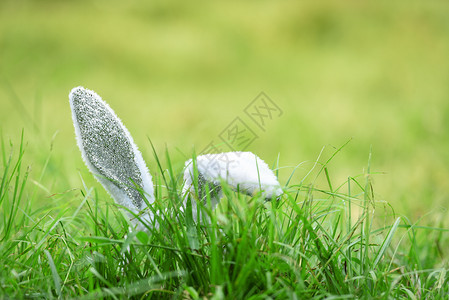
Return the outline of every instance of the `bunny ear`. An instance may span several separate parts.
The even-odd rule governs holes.
[[[230,187],[237,191],[245,193],[251,196],[260,192],[262,197],[268,200],[281,196],[283,191],[274,173],[265,162],[252,152],[228,152],[216,154],[208,154],[197,156],[194,162],[192,158],[185,163],[183,191],[184,195],[190,194],[203,202],[208,191],[210,196],[211,209],[214,210],[220,200],[222,194],[222,190],[220,184],[224,181]],[[196,201],[191,201],[193,218],[197,219],[197,206]],[[197,180],[197,190],[195,190],[195,176]],[[187,196],[184,201],[187,203]]]
[[[97,179],[112,196],[116,202],[138,213],[147,206],[140,191],[143,191],[150,204],[154,201],[152,178],[139,151],[127,129],[106,102],[102,100],[100,96],[93,91],[80,87],[75,87],[69,94],[70,103],[77,142],[87,166]]]
[[[277,179],[274,173],[265,162],[252,152],[225,152],[227,153],[201,155],[196,158],[196,164],[198,171],[198,187],[200,193],[202,185],[206,184],[218,186],[223,179],[230,187],[250,195],[260,192],[262,196],[269,200],[280,196],[283,192]],[[189,188],[191,193],[194,193],[193,186],[194,178],[193,165],[192,160],[187,161],[184,176],[186,192]],[[214,200],[220,200],[215,198]]]

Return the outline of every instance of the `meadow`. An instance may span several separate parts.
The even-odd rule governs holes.
[[[149,3],[106,1],[1,1],[0,6],[0,123],[1,136],[0,219],[0,297],[5,298],[260,298],[444,298],[448,291],[448,272],[449,135],[449,84],[449,5],[443,1],[378,1],[371,3],[322,1],[318,2],[198,2],[182,3],[157,1]],[[111,105],[133,135],[154,177],[159,208],[175,218],[163,218],[160,229],[137,232],[84,165],[75,141],[68,98],[71,88],[82,85],[97,92]],[[184,161],[212,145],[224,151],[247,150],[255,152],[274,169],[286,191],[280,202],[266,203],[228,190],[210,226],[195,224],[189,215],[179,210],[181,177]],[[245,129],[248,135],[238,144],[225,137],[231,128]],[[254,114],[257,103],[267,103],[272,106],[259,106],[259,114]]]

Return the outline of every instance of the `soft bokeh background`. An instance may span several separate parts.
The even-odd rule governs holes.
[[[0,2],[0,125],[7,147],[10,139],[17,145],[23,127],[27,144],[27,163],[32,165],[31,181],[50,195],[82,186],[79,174],[91,180],[76,147],[67,95],[72,87],[82,85],[99,93],[121,117],[141,149],[151,168],[156,168],[147,137],[152,140],[158,152],[162,154],[166,146],[179,170],[195,146],[199,150],[213,140],[235,117],[241,117],[260,136],[249,148],[272,165],[280,154],[280,178],[283,183],[297,164],[302,163],[292,182],[298,183],[310,169],[324,146],[323,161],[348,140],[353,139],[330,164],[330,176],[337,186],[349,176],[363,174],[372,147],[371,169],[382,174],[374,175],[374,188],[377,199],[389,201],[396,210],[413,220],[442,211],[449,205],[449,3],[445,1],[375,1],[369,3],[357,1],[247,1],[208,2],[136,1],[15,1]],[[263,132],[242,111],[262,90],[283,110],[282,116],[269,122]],[[45,174],[40,176],[49,156]],[[41,201],[53,201],[44,196]]]

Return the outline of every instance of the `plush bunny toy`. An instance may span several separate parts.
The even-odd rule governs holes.
[[[151,205],[154,201],[154,195],[152,178],[140,152],[127,129],[106,102],[93,91],[80,87],[75,87],[69,94],[70,103],[77,142],[86,165],[96,178],[111,195],[118,204],[129,209],[134,214],[139,215],[140,220],[157,227],[152,209],[147,209],[147,204]],[[225,182],[233,189],[251,195],[260,192],[267,200],[280,196],[283,192],[276,177],[264,161],[251,152],[229,152],[218,154],[207,154],[196,157],[196,165],[191,158],[185,165],[183,194],[189,193],[200,201],[204,201],[208,191],[211,199],[212,209],[216,207],[221,196],[221,182]],[[197,215],[196,201],[192,199],[192,206],[193,216]],[[195,176],[197,176],[198,188],[196,194],[194,186]],[[134,219],[138,226],[139,220]],[[195,164],[197,172],[193,169]]]

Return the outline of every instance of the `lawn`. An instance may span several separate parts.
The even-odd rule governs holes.
[[[443,1],[311,2],[251,2],[204,3],[90,1],[3,1],[0,5],[0,110],[1,150],[0,223],[1,297],[19,298],[126,297],[206,298],[321,298],[325,297],[438,298],[448,294],[448,271],[449,137],[449,59],[449,5]],[[111,105],[133,135],[155,180],[159,208],[175,218],[163,218],[160,229],[141,232],[131,230],[127,219],[83,164],[75,139],[68,97],[71,88],[81,85],[96,91]],[[257,154],[273,167],[286,191],[280,202],[266,203],[228,190],[210,226],[191,223],[191,218],[179,209],[183,162],[206,149],[213,151],[249,150]],[[233,129],[247,132],[239,143],[229,137]]]

